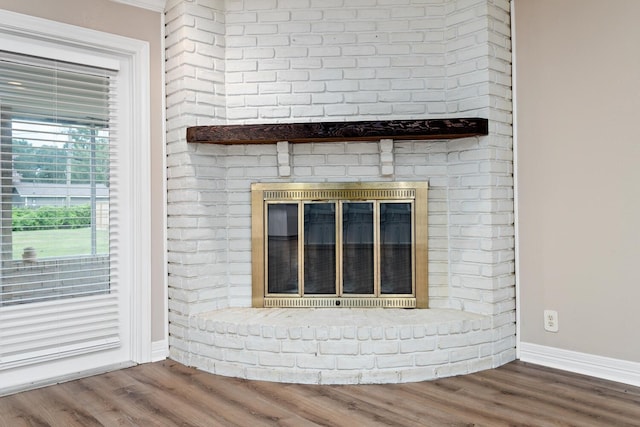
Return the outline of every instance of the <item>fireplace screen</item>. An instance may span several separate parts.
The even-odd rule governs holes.
[[[426,245],[427,214],[426,183],[355,183],[323,184],[256,184],[252,185],[253,281],[253,306],[262,307],[426,307],[427,296]]]

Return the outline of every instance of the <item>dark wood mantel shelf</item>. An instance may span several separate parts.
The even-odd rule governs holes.
[[[280,141],[287,141],[293,143],[317,142],[356,141],[378,141],[382,139],[407,140],[426,140],[459,138],[488,135],[488,120],[481,118],[453,118],[445,119],[336,122],[287,123],[205,126],[187,127],[187,143],[237,144],[257,144],[274,143]]]

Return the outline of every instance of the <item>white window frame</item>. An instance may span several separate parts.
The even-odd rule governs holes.
[[[151,361],[151,300],[150,187],[150,83],[149,46],[148,42],[2,10],[0,10],[0,37],[3,49],[19,53],[83,63],[90,66],[118,69],[120,77],[128,80],[130,90],[118,94],[118,98],[126,100],[120,109],[119,138],[126,143],[118,144],[119,172],[118,180],[129,184],[122,185],[119,192],[120,207],[119,236],[123,244],[119,245],[121,262],[119,274],[130,287],[129,292],[131,312],[125,314],[131,316],[129,336],[131,347],[131,362],[142,363]],[[87,55],[87,51],[95,53]]]

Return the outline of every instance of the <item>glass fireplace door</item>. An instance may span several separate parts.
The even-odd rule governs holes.
[[[267,233],[268,257],[267,261],[268,283],[268,293],[298,294],[298,264],[298,243],[299,239],[298,220],[298,203],[283,203],[281,204],[269,204],[267,211]]]
[[[400,294],[409,294],[413,293],[412,242],[412,208],[410,203],[380,203],[380,278],[381,294],[395,295]]]
[[[304,295],[336,295],[336,203],[304,203]]]
[[[342,290],[345,295],[355,294],[364,295],[371,295],[375,293],[375,262],[374,207],[374,202],[343,202],[342,207]]]

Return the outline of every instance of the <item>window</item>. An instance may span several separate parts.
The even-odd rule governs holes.
[[[254,306],[367,307],[426,307],[426,228],[427,224],[426,183],[337,183],[333,184],[254,184],[252,188],[253,277]]]
[[[76,286],[71,294],[51,295],[24,293],[20,298],[0,305],[0,393],[40,384],[56,378],[69,378],[88,371],[149,361],[151,356],[150,275],[150,163],[149,44],[144,41],[38,18],[0,10],[0,69],[13,69],[17,66],[28,66],[32,73],[22,73],[36,78],[38,71],[54,72],[52,95],[48,98],[9,96],[15,84],[0,86],[0,107],[2,135],[0,154],[0,212],[0,235],[12,249],[6,249],[3,240],[0,263],[0,293],[5,292],[13,266],[24,290],[35,280],[50,288],[56,283],[63,289],[71,289],[73,280],[84,280],[89,289]],[[56,151],[47,153],[50,176],[56,186],[66,187],[68,176],[70,191],[76,184],[84,189],[74,196],[87,199],[87,182],[95,179],[96,209],[91,208],[91,189],[88,196],[89,212],[79,215],[85,222],[77,231],[83,231],[82,245],[65,253],[47,253],[35,247],[35,255],[16,245],[13,223],[14,191],[13,175],[16,168],[28,177],[28,161],[14,162],[13,145],[18,139],[33,140],[36,134],[49,141],[56,134],[73,135],[69,145],[55,144]],[[14,133],[21,122],[29,122],[29,138]],[[51,276],[28,279],[39,270],[53,269]],[[108,279],[94,263],[101,260],[108,263]],[[108,215],[101,210],[103,190],[108,192]],[[63,178],[54,174],[56,161],[65,165]],[[92,243],[92,226],[86,227],[87,217],[96,224],[96,243]],[[107,243],[100,235],[108,226]],[[75,275],[73,279],[63,276],[60,271]],[[45,132],[38,126],[53,126]],[[79,108],[62,108],[72,103]],[[87,92],[87,83],[96,90]],[[30,105],[18,101],[31,99]],[[66,173],[68,161],[71,174]]]
[[[114,96],[112,71],[0,51],[0,168],[2,196],[0,237],[2,242],[2,252],[0,306],[29,303],[107,293],[110,289],[109,224],[111,149]]]

